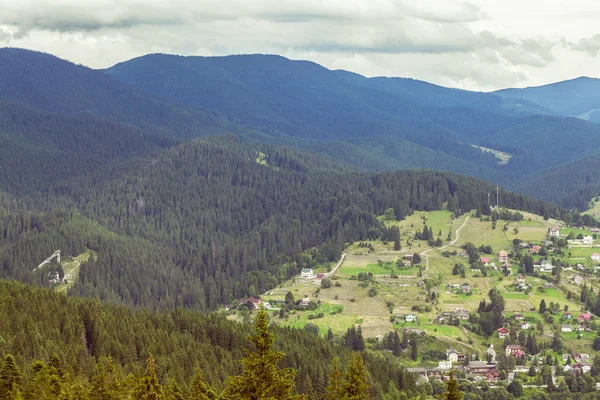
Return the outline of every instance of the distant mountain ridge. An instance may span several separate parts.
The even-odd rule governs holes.
[[[535,87],[529,87],[521,89],[505,89],[494,92],[493,93],[506,99],[520,99],[529,101],[538,104],[551,110],[554,114],[566,116],[574,116],[594,122],[600,122],[600,79],[587,77],[581,77],[573,79]]]
[[[27,104],[45,111],[67,115],[92,116],[129,124],[145,129],[157,131],[169,135],[187,139],[210,134],[222,134],[230,131],[224,120],[216,113],[167,101],[142,92],[135,87],[126,85],[98,71],[63,60],[49,54],[13,48],[1,48],[0,53],[0,99]]]
[[[121,63],[103,72],[76,65],[47,54],[18,49],[0,49],[0,100],[24,104],[31,108],[75,118],[91,117],[182,140],[218,134],[234,134],[243,140],[306,149],[332,158],[357,171],[380,171],[402,169],[438,169],[485,179],[503,185],[513,185],[533,174],[600,154],[600,125],[559,115],[549,107],[517,97],[447,88],[407,78],[369,78],[343,70],[330,70],[312,62],[291,60],[274,55],[249,55],[218,57],[192,57],[152,54]],[[505,166],[491,153],[481,151],[479,147],[505,152],[511,158]]]

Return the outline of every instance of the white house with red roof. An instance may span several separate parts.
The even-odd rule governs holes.
[[[595,261],[599,261],[600,259],[600,255],[597,253],[593,253],[591,256],[591,260]]]
[[[552,237],[559,237],[560,233],[560,230],[558,226],[553,226],[555,227],[550,228],[549,232],[549,236]]]
[[[509,336],[509,330],[503,327],[498,329],[498,334],[500,339],[507,338],[505,337]]]
[[[506,346],[506,354],[507,356],[512,355],[515,357],[524,357],[525,353],[523,349],[520,345],[510,345]]]

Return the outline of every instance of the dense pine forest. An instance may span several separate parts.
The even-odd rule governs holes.
[[[217,394],[226,389],[230,399],[258,397],[239,396],[232,388],[248,379],[250,372],[258,373],[247,360],[257,362],[263,371],[267,366],[266,361],[279,360],[272,375],[290,383],[290,393],[298,392],[306,395],[306,399],[345,398],[344,387],[352,373],[352,364],[363,369],[360,376],[366,398],[381,399],[397,399],[400,391],[410,396],[418,394],[416,379],[405,371],[394,357],[365,352],[360,358],[360,365],[356,365],[351,352],[340,344],[340,338],[325,340],[305,331],[272,326],[266,329],[266,313],[258,312],[257,324],[258,334],[248,325],[229,321],[220,316],[199,314],[179,308],[169,312],[154,312],[104,305],[95,300],[71,298],[45,289],[38,289],[15,282],[0,281],[0,354],[5,359],[0,370],[0,399],[11,399],[10,390],[19,389],[24,399],[115,399],[130,398],[187,399],[207,399],[200,393],[210,386]],[[336,367],[340,376],[334,375],[342,395],[325,398],[328,387],[334,382],[330,377]],[[155,379],[152,390],[162,391],[162,397],[143,397],[148,379]],[[271,353],[271,342],[275,352],[282,352],[284,356]],[[277,400],[297,397],[276,396]],[[257,337],[265,339],[267,344],[257,341]],[[335,358],[339,359],[337,366],[331,361]],[[255,336],[251,342],[247,336]],[[249,389],[253,383],[245,383]]]
[[[258,295],[297,273],[301,268],[336,261],[348,242],[380,237],[383,225],[375,218],[391,207],[400,220],[415,210],[435,210],[446,208],[458,215],[487,203],[487,194],[496,189],[481,181],[441,172],[427,171],[407,171],[374,174],[336,173],[345,169],[335,162],[285,148],[245,144],[232,137],[206,139],[180,145],[159,155],[125,163],[123,168],[114,168],[108,179],[104,170],[57,184],[44,194],[31,197],[31,203],[16,200],[12,209],[0,214],[4,231],[1,250],[2,275],[44,284],[43,274],[31,274],[32,268],[58,248],[73,257],[90,248],[98,255],[82,265],[78,281],[72,289],[72,294],[95,297],[113,302],[151,307],[184,307],[199,310],[211,310],[245,296]],[[502,191],[502,204],[507,207],[535,212],[548,217],[560,217],[563,211],[555,206]]]

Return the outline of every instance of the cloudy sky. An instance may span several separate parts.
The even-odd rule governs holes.
[[[245,53],[273,53],[296,59],[309,59],[332,69],[344,69],[370,76],[399,76],[420,79],[443,85],[478,90],[537,85],[584,75],[600,78],[600,3],[596,0],[254,0],[0,0],[0,46],[21,47],[49,52],[69,60],[96,68],[102,68],[143,54],[157,52],[190,55],[221,55]]]

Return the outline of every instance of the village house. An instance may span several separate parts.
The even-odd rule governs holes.
[[[600,228],[591,228],[590,231],[592,234],[596,234],[600,233]]]
[[[578,363],[591,360],[590,359],[590,356],[587,354],[574,353],[572,356],[574,360]]]
[[[564,312],[566,313],[563,313],[563,318],[566,319],[572,319],[572,313],[568,312]]]
[[[413,261],[414,257],[414,254],[406,254],[405,256],[404,254],[404,259],[409,261]]]
[[[416,321],[417,317],[415,315],[411,314],[407,314],[404,319],[405,319],[406,322],[412,322]]]
[[[580,324],[579,326],[578,324],[577,331],[581,332],[584,331],[585,331],[585,326]]]
[[[481,257],[483,258],[480,258],[480,260],[484,265],[488,265],[489,261],[489,258],[485,257]]]
[[[447,370],[451,370],[453,362],[451,361],[439,361],[438,368],[438,369],[446,371]]]
[[[597,253],[593,253],[591,256],[591,260],[595,261],[599,261],[600,259],[600,255]]]
[[[438,368],[434,369],[429,369],[427,372],[427,376],[428,380],[440,380],[440,381],[444,379],[444,370],[442,370]]]
[[[572,332],[573,330],[571,325],[567,325],[563,324],[561,327],[561,331],[564,332]]]
[[[532,254],[539,254],[541,250],[541,246],[535,245],[529,249],[529,253]]]
[[[600,271],[600,266],[594,266],[593,269],[594,273],[599,273]]]
[[[406,328],[405,331],[406,334],[413,334],[413,333],[419,336],[425,336],[425,331],[420,329],[412,328]]]
[[[435,318],[433,322],[435,324],[444,324],[445,318],[443,316],[439,316]]]
[[[325,274],[323,273],[318,273],[320,274],[317,274],[316,278],[319,282],[320,281],[325,277]]]
[[[523,274],[519,274],[515,280],[516,283],[526,283],[526,278]]]
[[[578,318],[578,321],[579,323],[588,322],[591,320],[591,314],[587,313],[583,313],[585,314],[581,314]]]
[[[586,245],[592,245],[593,243],[593,237],[591,236],[584,236],[583,239],[583,244]]]
[[[454,363],[458,362],[459,358],[459,354],[455,349],[451,348],[446,350],[446,359],[450,362]]]
[[[526,356],[525,355],[525,353],[520,345],[510,345],[506,346],[506,354],[507,356],[512,355],[517,358]]]
[[[547,284],[546,282],[543,286],[543,288],[547,289],[550,288],[554,288],[554,284],[549,282]]]
[[[307,278],[309,279],[313,277],[313,269],[311,268],[303,268],[301,271],[301,277],[303,278]]]
[[[553,226],[555,227],[550,228],[549,232],[549,236],[552,237],[559,237],[560,233],[560,230],[558,226]]]
[[[521,325],[521,329],[523,330],[527,330],[531,328],[531,325],[527,322],[523,322]]]
[[[456,308],[454,311],[454,316],[459,319],[462,320],[468,320],[470,315],[469,311],[460,308]]]
[[[540,272],[552,272],[554,268],[554,267],[549,260],[545,259],[547,260],[542,260],[542,261],[539,268]]]
[[[498,261],[502,263],[506,263],[508,260],[508,253],[505,251],[503,250],[498,253]]]
[[[524,318],[524,316],[523,315],[519,313],[515,313],[514,315],[514,319],[517,320],[523,320]]]
[[[250,296],[250,297],[242,299],[239,302],[240,305],[246,304],[247,305],[251,304],[254,309],[259,309],[262,302],[261,299]]]
[[[470,293],[471,291],[471,289],[469,285],[463,285],[461,288],[462,292],[466,293]]]
[[[484,375],[488,372],[497,370],[496,369],[496,364],[490,363],[489,365],[487,362],[483,361],[470,361],[468,365],[468,369],[470,374],[477,375]]]
[[[553,242],[549,240],[545,240],[547,241],[543,241],[545,242],[543,243],[545,247],[549,247],[553,246]]]
[[[305,306],[305,307],[309,305],[311,300],[309,299],[311,298],[303,298],[300,302],[300,306]]]
[[[502,327],[503,328],[499,328],[498,331],[499,338],[503,339],[509,336],[509,332],[506,328]]]

